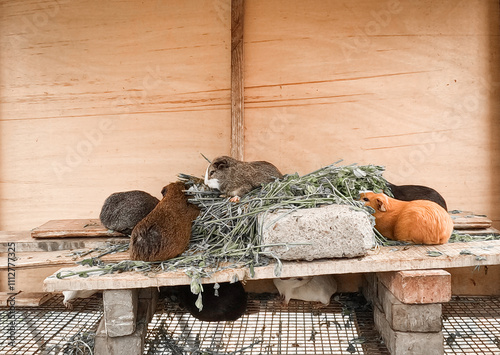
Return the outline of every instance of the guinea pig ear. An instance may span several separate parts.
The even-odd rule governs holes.
[[[164,186],[161,191],[162,196],[164,197],[166,195],[167,191],[167,186]]]
[[[228,168],[229,164],[228,160],[224,158],[222,158],[215,160],[213,163],[213,167],[218,170],[219,170],[223,169]]]
[[[387,201],[381,197],[377,197],[375,200],[376,206],[378,210],[382,212],[386,212],[387,211],[385,203]]]

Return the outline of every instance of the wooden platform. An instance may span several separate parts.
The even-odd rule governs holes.
[[[291,277],[327,274],[344,274],[380,272],[406,270],[453,268],[490,265],[500,265],[500,240],[492,241],[461,243],[449,243],[444,245],[434,246],[383,247],[378,250],[370,251],[367,256],[351,259],[322,260],[307,262],[284,262],[280,277]],[[82,290],[99,289],[124,289],[166,286],[182,284],[189,284],[190,280],[181,269],[173,272],[163,272],[147,275],[136,272],[129,272],[83,278],[76,276],[61,279],[57,279],[54,274],[45,280],[44,285],[46,291]],[[270,265],[255,268],[255,276],[251,278],[248,268],[232,268],[215,273],[209,278],[201,280],[205,283],[230,282],[236,274],[239,280],[254,280],[275,278],[275,264]],[[90,268],[80,266],[61,269],[60,271],[72,271],[85,270]],[[113,258],[119,258],[118,254]]]

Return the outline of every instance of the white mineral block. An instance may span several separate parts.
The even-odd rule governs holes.
[[[284,246],[267,247],[264,251],[271,251],[282,260],[310,260],[324,258],[348,258],[366,255],[367,251],[373,247],[375,242],[372,223],[368,214],[345,205],[328,205],[323,207],[297,210],[292,212],[285,210],[262,214],[258,219],[258,229],[261,235],[263,245],[283,243],[291,244],[298,243],[310,243],[310,245],[301,245],[288,248]]]

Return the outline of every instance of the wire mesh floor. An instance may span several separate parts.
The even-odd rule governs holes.
[[[5,307],[0,307],[0,354],[4,355],[31,354],[40,354],[44,355],[55,354],[71,354],[70,345],[79,340],[88,343],[92,348],[96,328],[103,314],[102,298],[94,297],[83,299],[77,299],[72,310],[66,309],[62,302],[63,296],[55,296],[39,307],[16,307],[14,313]],[[11,346],[10,330],[13,325],[15,330],[12,339],[15,346]],[[83,349],[87,349],[87,346],[81,343]]]
[[[343,354],[389,354],[374,328],[372,311],[366,306],[366,301],[361,297],[353,295],[338,297],[338,302],[333,302],[327,307],[319,309],[313,308],[311,303],[292,300],[287,307],[281,307],[279,299],[274,295],[252,295],[248,304],[247,313],[237,321],[212,323],[201,322],[186,314],[171,302],[163,302],[150,325],[146,348],[146,354],[190,354],[195,353],[218,354]]]
[[[278,299],[273,295],[250,295],[247,314],[235,322],[210,323],[198,321],[171,302],[161,301],[153,320],[149,325],[144,354],[170,354],[174,355],[195,354],[320,354],[389,354],[374,328],[372,312],[356,294],[338,296],[327,308],[315,309],[308,303],[292,300],[287,308],[282,308]],[[75,301],[73,310],[67,310],[62,304],[62,297],[56,296],[40,307],[17,307],[15,314],[15,346],[9,346],[8,333],[8,308],[0,308],[0,354],[92,354],[89,350],[93,345],[93,336],[102,315],[102,299],[98,296]],[[445,354],[500,354],[500,297],[454,297],[451,302],[443,305],[443,332],[445,343]],[[74,351],[76,343],[79,351]]]
[[[493,297],[489,298],[479,297],[455,297],[448,303],[443,305],[443,335],[445,339],[445,354],[483,354],[500,355],[500,297]]]

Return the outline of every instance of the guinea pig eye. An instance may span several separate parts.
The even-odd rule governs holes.
[[[214,171],[210,171],[209,174],[210,177],[214,175],[213,174],[216,172]]]
[[[367,202],[370,200],[366,197],[364,197],[363,200]]]

